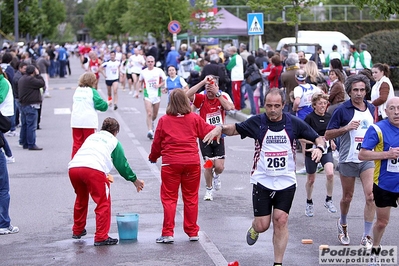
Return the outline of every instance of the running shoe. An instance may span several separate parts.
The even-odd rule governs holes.
[[[106,240],[97,242],[94,242],[94,246],[99,246],[110,245],[114,245],[118,243],[118,239],[113,239],[115,238],[108,237]]]
[[[350,243],[350,237],[349,239],[347,224],[340,224],[340,219],[337,220],[338,238],[342,245],[349,245]]]
[[[131,92],[130,90],[128,94],[130,95],[133,94],[132,90]]]
[[[365,246],[367,250],[371,250],[373,246],[373,238],[372,240],[371,236],[367,235],[368,236],[363,236],[361,240],[360,245]]]
[[[77,235],[73,234],[72,237],[74,239],[80,239],[81,237],[86,235],[87,233],[86,229],[85,229],[82,231],[83,232]]]
[[[0,235],[13,234],[17,233],[19,232],[19,228],[15,226],[10,225],[9,227],[5,228],[0,228]]]
[[[206,188],[206,192],[204,198],[205,201],[212,201],[213,199],[213,188],[210,189]]]
[[[306,169],[304,166],[303,168],[297,171],[296,172],[297,175],[306,175],[307,174]]]
[[[8,164],[15,163],[15,157],[13,156],[9,156],[11,157],[6,156],[6,163]]]
[[[328,212],[331,213],[336,213],[337,211],[337,210],[332,201],[332,200],[325,202],[324,205],[326,209],[327,207]]]
[[[173,243],[174,241],[174,237],[172,236],[160,236],[160,237],[156,239],[156,243]]]
[[[112,97],[108,97],[108,101],[106,102],[108,102],[108,106],[112,106]]]
[[[307,203],[307,205],[305,211],[305,215],[308,217],[313,217],[314,215],[314,205],[312,204]]]
[[[259,236],[259,233],[255,231],[253,227],[252,226],[248,229],[246,237],[247,243],[249,245],[254,245],[256,242]]]
[[[369,260],[370,264],[369,262],[368,266],[381,266],[381,264],[379,256],[374,253],[373,252],[370,256]],[[381,246],[380,244],[378,248],[382,249],[381,248]]]
[[[151,141],[154,137],[154,134],[152,130],[149,130],[147,134],[147,136]]]
[[[199,236],[191,236],[190,238],[189,236],[189,241],[199,241]]]

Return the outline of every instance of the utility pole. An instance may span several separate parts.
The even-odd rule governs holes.
[[[18,4],[18,0],[14,0],[14,35],[15,43],[19,42],[19,21]]]

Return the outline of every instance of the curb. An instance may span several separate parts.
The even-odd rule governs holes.
[[[240,111],[228,111],[230,112],[226,112],[228,116],[229,116],[234,119],[240,122],[242,122],[248,119],[249,117],[249,116],[245,114]]]

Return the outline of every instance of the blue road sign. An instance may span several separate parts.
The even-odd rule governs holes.
[[[248,13],[247,16],[247,25],[248,35],[263,35],[264,33],[264,28],[263,13]]]

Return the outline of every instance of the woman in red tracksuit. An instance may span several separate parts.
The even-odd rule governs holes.
[[[208,124],[201,117],[196,114],[191,112],[190,102],[183,90],[173,90],[170,95],[170,100],[166,110],[166,115],[160,118],[157,127],[149,156],[149,160],[154,164],[161,155],[162,159],[161,177],[162,181],[160,193],[162,203],[164,211],[164,217],[162,235],[156,239],[156,243],[170,243],[174,242],[175,215],[178,198],[179,187],[181,186],[184,209],[184,231],[189,237],[189,241],[198,241],[199,226],[197,225],[198,211],[198,193],[200,184],[201,170],[197,138],[203,139],[207,133],[216,127]]]

